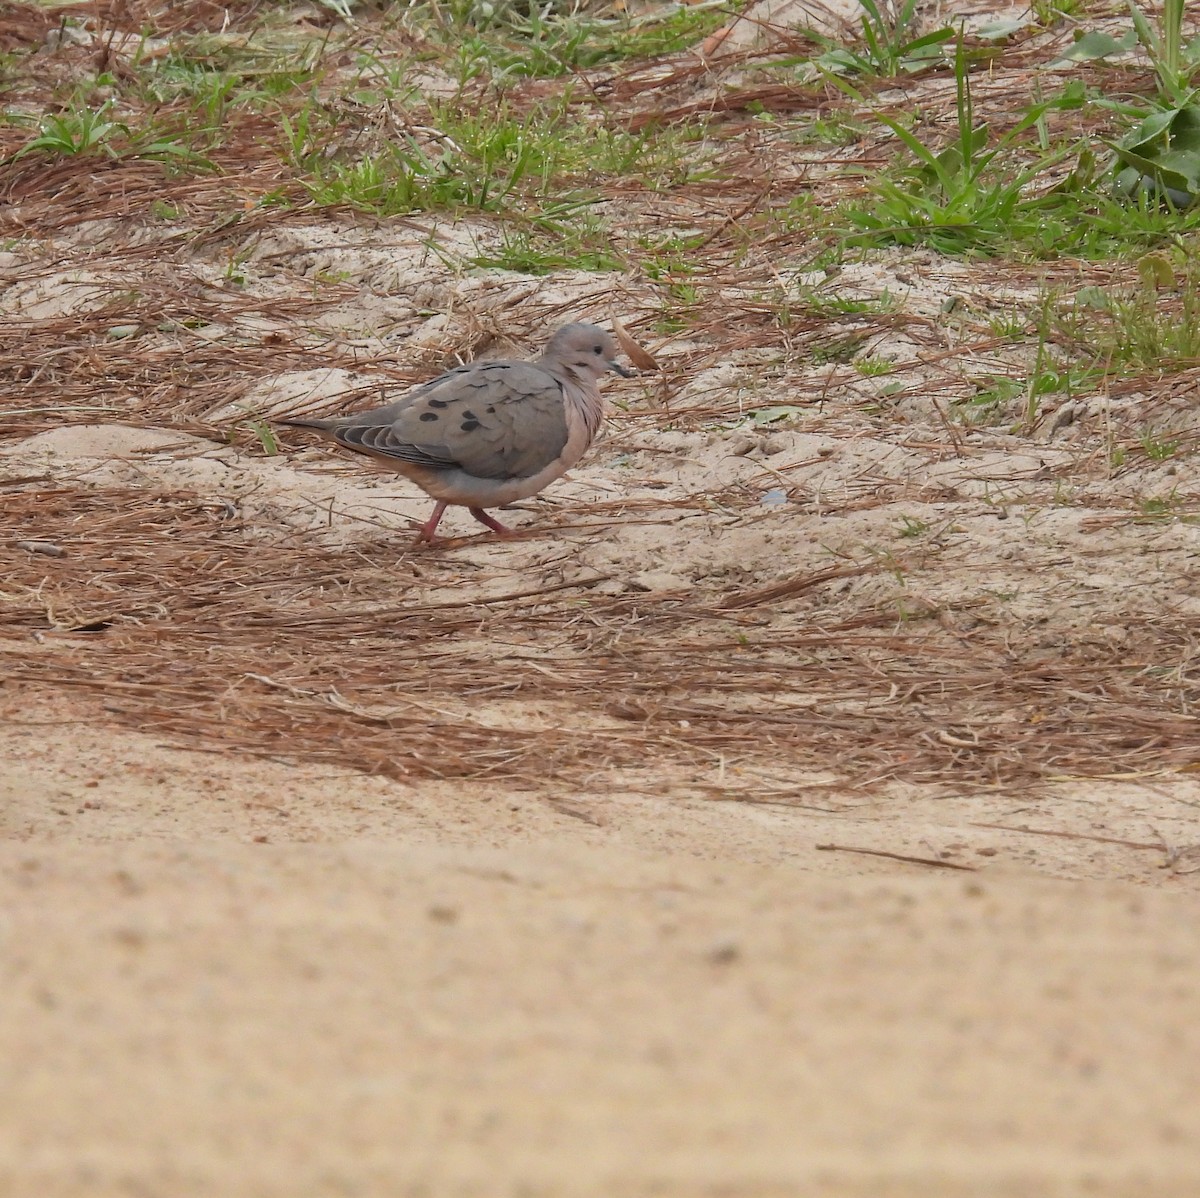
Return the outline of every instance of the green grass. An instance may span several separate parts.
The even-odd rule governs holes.
[[[120,123],[109,116],[111,105],[106,102],[95,109],[81,106],[71,108],[59,113],[47,113],[39,119],[37,133],[18,150],[14,157],[20,158],[33,153],[49,157],[71,157],[100,151],[115,156],[114,145],[125,131]]]
[[[832,289],[836,284],[836,277],[832,285],[803,286],[799,290],[800,305],[805,312],[813,316],[834,318],[847,315],[883,315],[896,311],[899,305],[895,296],[885,288],[879,295],[871,297],[851,297],[840,294]]]
[[[1200,232],[1200,209],[1179,211],[1144,192],[1124,199],[1114,196],[1108,167],[1098,164],[1086,145],[1078,152],[1077,165],[1070,175],[1027,207],[1034,224],[1022,229],[1018,249],[1033,258],[1075,257],[1092,261],[1139,256],[1158,248],[1179,245],[1189,234]]]
[[[903,538],[917,538],[929,532],[932,526],[930,522],[904,515],[901,517],[902,523],[898,530],[898,535]]]
[[[1022,339],[1027,333],[1030,327],[1030,314],[1026,310],[1016,307],[1012,307],[989,318],[987,323],[990,330],[995,336],[1011,341]]]
[[[1068,296],[1047,294],[1026,312],[1007,313],[991,326],[1018,344],[1031,336],[1036,338],[1036,354],[1027,376],[989,375],[976,380],[974,393],[953,403],[952,409],[958,418],[969,425],[1011,425],[1014,431],[1032,432],[1039,420],[1044,400],[1055,395],[1066,399],[1095,392],[1107,379],[1148,375],[1157,377],[1200,365],[1200,269],[1192,265],[1189,255],[1179,254],[1180,270],[1177,275],[1159,258],[1127,287],[1111,291],[1082,286]],[[1167,460],[1178,452],[1179,440],[1147,428],[1138,437],[1144,455],[1151,461]]]
[[[870,124],[858,118],[849,112],[832,112],[825,116],[788,126],[789,138],[802,145],[837,147],[851,145],[864,139],[871,130]],[[774,119],[773,114],[763,113],[759,118],[769,124],[768,118]]]
[[[1006,257],[1029,262],[1075,258],[1093,261],[1135,257],[1164,246],[1178,245],[1185,235],[1200,232],[1200,207],[1179,212],[1145,192],[1123,200],[1113,194],[1107,171],[1098,171],[1088,146],[1078,142],[1037,158],[1034,147],[1014,147],[989,161],[987,170],[971,180],[960,175],[941,181],[931,172],[904,162],[870,185],[871,199],[846,205],[839,212],[843,243],[855,247],[927,246],[943,254]],[[1055,163],[1074,157],[1081,168],[1053,186],[1040,180]]]
[[[1200,271],[1193,267],[1171,291],[1143,283],[1112,293],[1100,292],[1077,296],[1074,303],[1056,312],[1054,337],[1071,345],[1075,357],[1112,376],[1148,374],[1159,375],[1200,365]]]
[[[688,278],[698,270],[698,263],[692,251],[696,249],[703,239],[702,235],[670,234],[643,235],[637,238],[636,243],[640,252],[639,264],[643,272],[650,280],[668,285]]]
[[[954,31],[946,26],[922,34],[917,23],[917,0],[861,0],[860,37],[851,45],[839,45],[821,39],[826,51],[813,64],[825,72],[846,72],[884,79],[914,74],[945,62],[944,44],[954,39]]]
[[[1178,451],[1180,443],[1176,438],[1168,436],[1161,436],[1151,429],[1144,429],[1139,436],[1139,442],[1147,458],[1152,461],[1163,461],[1168,460],[1175,456]]]
[[[928,246],[945,255],[965,254],[1046,260],[1069,257],[1097,260],[1141,254],[1200,229],[1200,207],[1180,212],[1146,191],[1125,198],[1113,194],[1110,157],[1098,158],[1093,144],[1086,140],[1051,142],[1047,121],[1051,112],[1076,110],[1096,99],[1076,80],[1050,100],[1031,103],[1014,127],[998,138],[976,117],[967,60],[960,45],[955,63],[957,136],[941,147],[923,142],[913,130],[914,114],[904,119],[877,111],[876,119],[892,131],[906,150],[883,175],[869,183],[869,199],[844,205],[839,212],[846,246]],[[845,81],[836,81],[842,91],[863,100]],[[1065,161],[1073,165],[1064,178],[1057,168]]]
[[[976,117],[967,53],[960,37],[954,57],[957,135],[940,149],[923,142],[905,122],[877,109],[873,117],[892,132],[908,152],[908,159],[869,185],[871,201],[846,205],[841,214],[855,231],[846,237],[847,244],[863,246],[926,245],[944,254],[998,254],[1006,251],[1019,236],[1018,228],[1030,225],[1028,189],[1033,180],[1067,156],[1068,150],[1037,153],[1030,162],[1020,140],[1042,122],[1050,104],[1033,104],[1010,130],[995,138],[987,122]],[[865,104],[865,100],[848,82],[828,77],[844,93]]]
[[[1033,0],[1031,6],[1032,14],[1039,25],[1048,28],[1053,26],[1063,19],[1082,16],[1085,12],[1085,0]]]
[[[1142,498],[1138,502],[1138,508],[1141,515],[1145,518],[1155,521],[1171,518],[1182,502],[1175,487],[1165,496],[1155,496]]]
[[[141,129],[119,119],[115,101],[108,100],[94,107],[77,101],[57,112],[47,112],[37,119],[37,128],[13,156],[13,162],[27,157],[58,158],[97,156],[113,159],[141,159],[160,161],[172,172],[213,170],[212,164],[193,147],[196,140],[203,137],[204,130],[195,128],[180,129],[158,124],[153,118]],[[29,123],[29,119],[7,113],[5,118],[11,123]]]
[[[1155,71],[1157,90],[1153,107],[1178,108],[1191,103],[1193,78],[1200,69],[1200,39],[1185,40],[1183,21],[1187,0],[1164,0],[1157,15],[1151,13],[1149,4],[1144,8],[1134,0],[1128,0],[1125,9],[1131,24],[1116,37],[1113,32],[1094,30],[1082,33],[1061,61],[1086,62],[1100,60],[1129,50],[1138,44]],[[1062,3],[1053,5],[1061,10]],[[1083,6],[1072,4],[1073,9]]]
[[[988,426],[1004,423],[1011,419],[1016,401],[1026,393],[1026,383],[1022,380],[1010,377],[991,375],[975,382],[975,392],[970,396],[953,401],[951,410],[958,419],[968,426]]]
[[[635,16],[597,17],[573,11],[555,11],[556,6],[454,0],[448,5],[419,6],[411,10],[411,18],[425,34],[440,40],[451,52],[454,62],[452,73],[461,83],[477,78],[536,77],[553,78],[604,64],[636,59],[652,59],[689,49],[727,21],[736,6],[709,3],[656,10]]]
[[[1080,363],[1063,364],[1051,359],[1044,344],[1040,344],[1033,368],[1027,376],[988,375],[976,380],[974,394],[953,402],[952,410],[958,419],[970,426],[1011,426],[1013,432],[1031,432],[1037,424],[1044,400],[1054,396],[1069,397],[1094,391],[1102,380],[1102,374]]]
[[[955,30],[948,26],[921,31],[917,0],[861,0],[858,34],[845,42],[840,42],[810,30],[809,35],[822,49],[816,57],[783,57],[763,65],[769,71],[787,70],[796,72],[804,82],[831,76],[852,76],[876,80],[888,80],[917,74],[945,64],[945,44],[954,40]]]
[[[245,82],[241,75],[203,61],[191,60],[179,54],[170,54],[142,73],[141,96],[150,104],[166,104],[183,99],[192,102],[196,108],[217,119],[223,114],[228,104],[244,90]]]
[[[895,368],[895,363],[889,359],[873,356],[858,359],[853,362],[854,369],[861,375],[865,377],[878,377],[892,373]]]
[[[614,251],[610,236],[600,221],[593,216],[565,214],[562,221],[542,220],[529,227],[506,226],[500,229],[499,244],[470,258],[471,265],[483,268],[498,268],[531,275],[542,275],[566,269],[600,272],[621,270],[625,263]]]
[[[884,109],[841,77],[829,79],[822,115],[812,120],[758,106],[752,135],[763,140],[764,198],[719,227],[724,202],[688,195],[691,217],[670,218],[652,234],[636,193],[661,192],[720,178],[725,150],[744,143],[742,117],[631,129],[652,102],[610,108],[570,75],[585,67],[674,54],[729,18],[729,7],[706,4],[658,9],[644,16],[596,17],[558,0],[540,7],[524,0],[440,0],[387,11],[355,6],[359,30],[296,31],[281,4],[264,10],[262,31],[178,36],[169,55],[130,58],[123,69],[55,86],[57,108],[30,119],[17,158],[156,159],[175,171],[209,169],[209,147],[240,144],[247,112],[256,147],[268,148],[263,116],[280,131],[276,149],[317,205],[349,207],[384,218],[417,212],[484,213],[495,235],[466,260],[473,266],[542,275],[556,270],[639,271],[653,284],[663,330],[688,328],[713,292],[708,270],[759,265],[768,253],[779,273],[745,289],[779,326],[895,311],[895,297],[847,298],[835,279],[812,287],[816,263],[893,245],[1012,260],[1189,258],[1200,245],[1200,210],[1178,212],[1142,193],[1127,201],[1112,194],[1110,160],[1096,144],[1051,133],[1051,117],[1101,102],[1080,80],[1004,119],[1003,133],[991,126],[972,96],[973,49],[956,46],[953,127],[930,136],[916,101]],[[1190,280],[1176,290],[1159,278],[1156,287],[1118,289],[1087,312],[1011,310],[991,316],[992,332],[1015,343],[1038,337],[1038,353],[1022,378],[987,375],[955,410],[970,422],[1016,420],[1032,428],[1046,397],[1090,389],[1103,374],[1161,371],[1200,361],[1200,303]],[[865,5],[866,36],[850,75],[882,79],[942,60],[946,29],[920,46],[912,0]],[[864,197],[837,208],[838,169],[793,183],[771,175],[772,152],[796,156],[796,145],[843,145],[862,140],[868,129],[891,134],[882,147],[894,160],[880,172],[875,147]],[[848,361],[866,378],[893,370],[883,358],[861,357],[864,341],[856,335],[809,338],[813,361]],[[363,34],[376,19],[389,32],[416,31],[412,53]],[[1076,15],[1077,0],[1037,0],[1039,20]],[[163,199],[146,208],[155,221],[181,220],[182,208]],[[442,95],[424,95],[419,80],[430,72],[451,78]],[[620,226],[612,214],[630,199],[642,222]],[[560,77],[561,83],[528,84],[515,76]],[[297,199],[295,186],[261,202]]]
[[[313,200],[322,205],[345,204],[383,216],[422,211],[466,209],[495,213],[539,201],[576,206],[589,198],[596,183],[604,178],[634,176],[644,189],[659,190],[705,176],[710,154],[697,145],[703,131],[697,126],[684,126],[635,133],[586,122],[562,100],[521,113],[502,100],[494,106],[469,109],[458,103],[435,102],[417,130],[380,139],[376,149],[349,155],[338,149],[337,115],[312,102],[294,113],[279,111],[285,156],[302,176]]]
[[[136,51],[117,70],[89,76],[87,70],[41,91],[46,114],[0,116],[29,130],[16,158],[158,159],[172,173],[213,169],[213,156],[224,165],[249,149],[266,150],[264,120],[279,131],[276,151],[314,203],[348,207],[384,218],[419,212],[488,213],[498,238],[482,244],[468,264],[540,274],[562,269],[610,271],[637,265],[632,230],[610,231],[591,206],[622,192],[663,192],[718,176],[717,147],[709,143],[703,120],[633,128],[567,79],[543,101],[530,101],[509,75],[564,75],[585,66],[675,53],[729,19],[731,7],[707,2],[606,19],[567,10],[564,4],[453,1],[378,13],[354,2],[351,15],[362,27],[418,30],[412,54],[383,53],[386,37],[375,40],[338,27],[297,29],[284,6],[268,6],[250,29],[176,35],[167,54]],[[657,267],[666,302],[686,308],[698,304],[699,294],[670,259],[666,238]],[[458,72],[461,95],[430,95],[420,82],[430,72]],[[184,219],[183,207],[165,196],[146,205],[146,217],[162,223]],[[485,101],[477,84],[461,92],[475,62],[490,74]],[[297,190],[291,185],[259,199],[260,205],[295,203]],[[30,76],[28,55],[9,56]],[[797,208],[791,215],[798,228],[809,222]]]

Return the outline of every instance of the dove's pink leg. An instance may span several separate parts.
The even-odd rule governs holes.
[[[513,535],[513,530],[487,514],[482,508],[472,507],[468,511],[478,521],[502,536]]]
[[[416,538],[416,543],[428,542],[432,543],[435,532],[448,504],[442,501],[438,501],[429,520],[422,526]]]

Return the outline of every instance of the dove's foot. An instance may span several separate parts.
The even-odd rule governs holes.
[[[438,501],[430,518],[420,529],[415,539],[416,545],[425,542],[432,544],[434,539],[434,534],[448,505],[446,502]]]
[[[438,501],[429,519],[420,529],[415,539],[415,544],[434,543],[435,533],[448,505],[446,502]],[[481,508],[473,507],[468,509],[473,517],[500,536],[514,536],[514,530],[498,521]]]
[[[509,536],[514,535],[514,530],[503,524],[491,516],[481,508],[471,507],[468,512],[478,521],[488,527],[501,536]]]

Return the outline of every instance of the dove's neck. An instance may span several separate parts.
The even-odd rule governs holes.
[[[594,438],[602,423],[604,414],[604,402],[593,377],[581,377],[574,371],[560,367],[551,372],[562,388],[565,403],[569,413],[573,414],[586,428],[588,444]]]

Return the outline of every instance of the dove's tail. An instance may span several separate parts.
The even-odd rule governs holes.
[[[297,419],[275,419],[270,422],[279,426],[306,428],[321,431],[328,431],[335,427],[338,422],[334,419],[308,418],[299,418]]]

